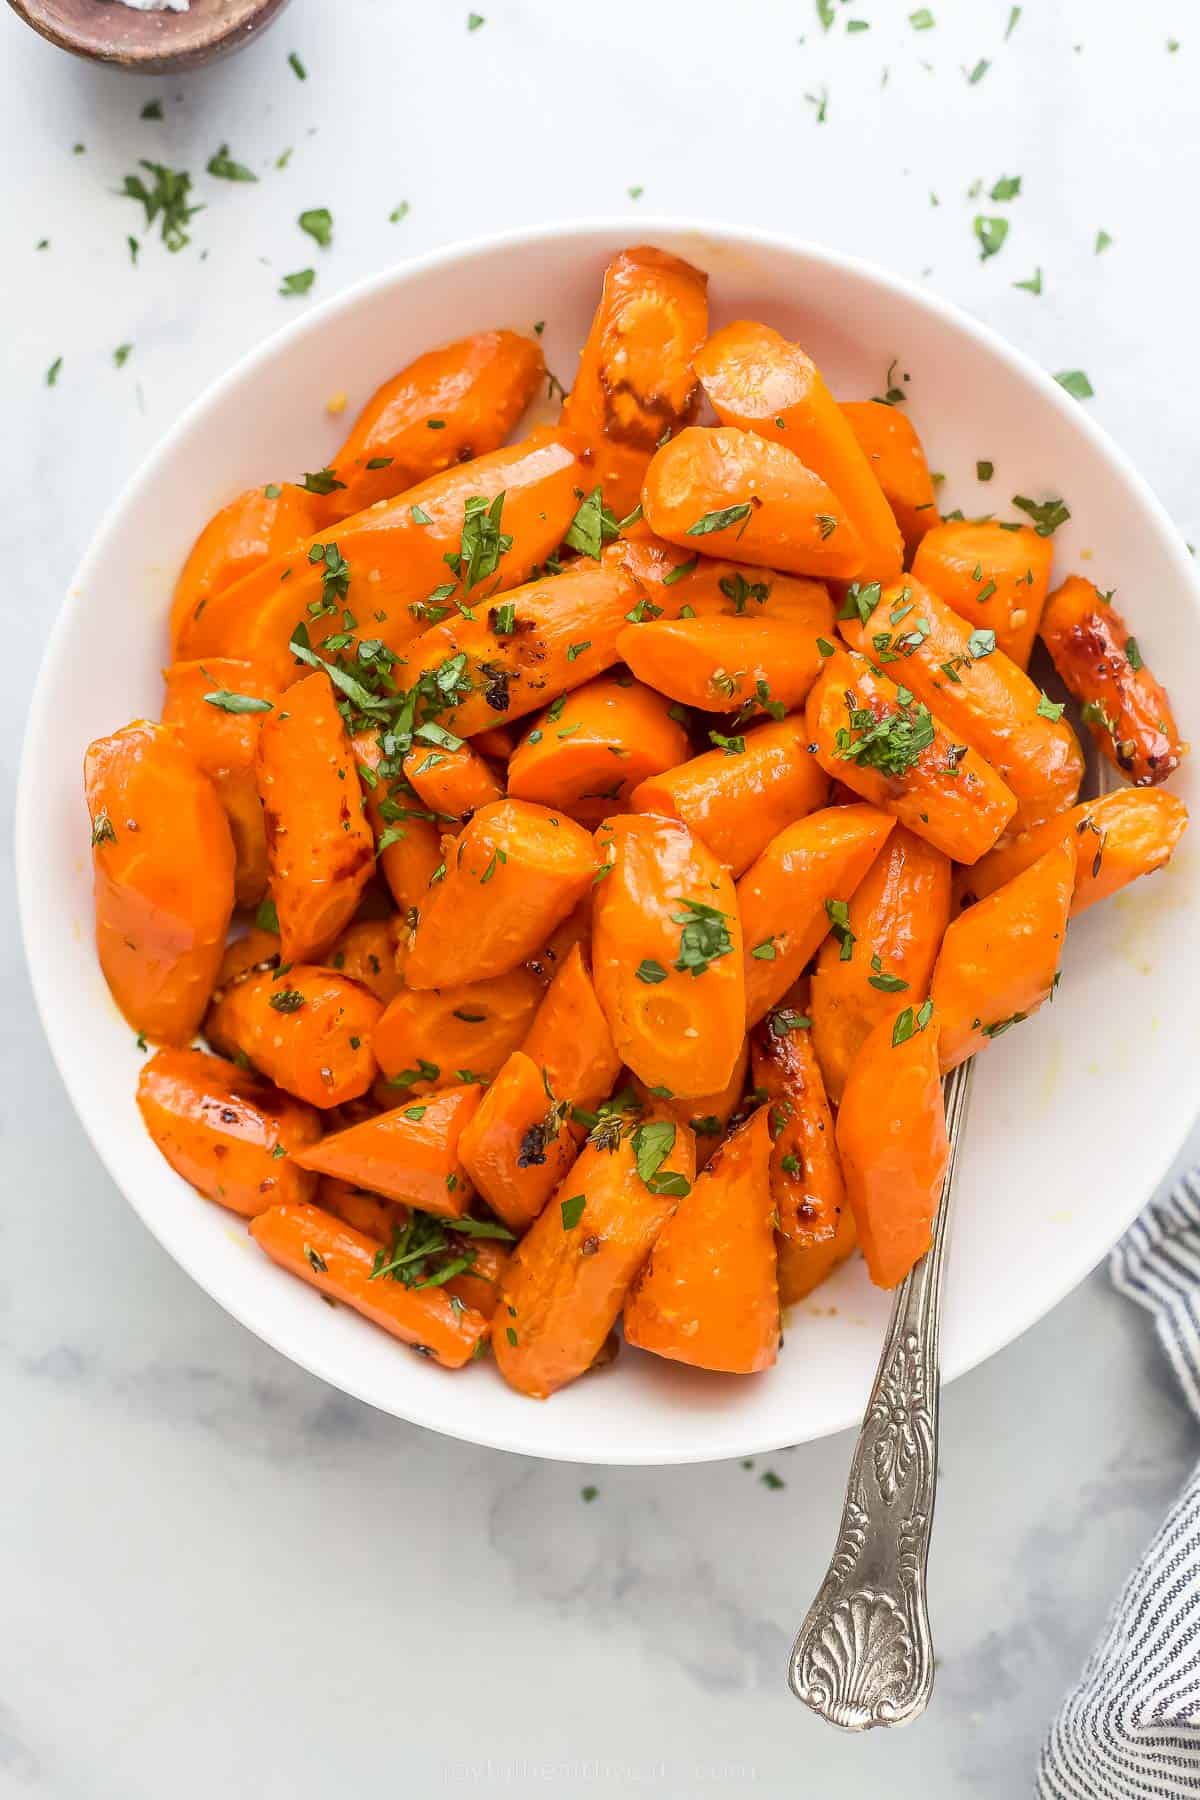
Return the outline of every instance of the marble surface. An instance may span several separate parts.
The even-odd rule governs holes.
[[[107,1180],[76,1125],[34,1019],[6,883],[0,976],[0,1103],[8,1168],[0,1272],[0,1402],[4,1413],[0,1793],[81,1800],[198,1800],[211,1794],[314,1800],[336,1792],[695,1796],[1015,1796],[1029,1791],[1039,1738],[1128,1568],[1196,1454],[1195,1435],[1144,1320],[1096,1274],[1017,1344],[948,1391],[931,1589],[941,1668],[934,1710],[909,1732],[843,1740],[801,1713],[784,1686],[785,1650],[826,1560],[847,1461],[844,1437],[740,1466],[594,1471],[477,1451],[374,1414],[291,1367],[229,1320],[166,1259]],[[0,16],[0,165],[6,170],[1,548],[6,594],[0,749],[10,807],[26,695],[59,596],[104,507],[186,401],[305,302],[277,296],[282,274],[313,265],[318,296],[426,247],[524,222],[626,211],[636,240],[639,208],[753,223],[822,239],[928,281],[1055,369],[1086,369],[1097,415],[1137,460],[1189,536],[1200,530],[1190,427],[1200,408],[1187,199],[1200,181],[1190,10],[1181,0],[1026,5],[1007,41],[1008,0],[933,0],[934,28],[914,30],[907,0],[838,5],[828,34],[807,0],[757,0],[734,10],[705,0],[482,0],[487,22],[470,32],[464,7],[299,0],[240,58],[180,81],[140,80],[74,63]],[[201,201],[188,248],[169,256],[115,191],[140,156],[192,171]],[[203,166],[221,144],[260,175],[257,185],[210,180]],[[977,211],[1011,220],[1002,252],[981,262],[971,223]],[[334,245],[321,251],[294,224],[313,205],[334,211]],[[972,184],[1020,174],[1023,191],[1007,204],[969,196]],[[1041,297],[1012,287],[1042,267]]]

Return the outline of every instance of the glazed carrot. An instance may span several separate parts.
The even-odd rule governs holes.
[[[501,588],[516,586],[561,543],[579,505],[576,492],[587,472],[555,433],[540,429],[523,442],[450,469],[389,500],[326,529],[297,550],[262,566],[209,600],[201,613],[194,609],[181,628],[177,658],[235,655],[259,662],[282,687],[302,672],[289,646],[298,621],[303,621],[318,654],[328,636],[345,637],[344,610],[357,620],[360,634],[396,654],[455,598],[473,606]]]
[[[694,1176],[694,1149],[690,1132],[671,1121],[651,1119],[631,1129],[603,1124],[581,1152],[565,1181],[515,1248],[502,1281],[500,1300],[493,1319],[492,1344],[498,1368],[510,1387],[542,1399],[584,1373],[600,1355],[632,1282],[667,1219]]]
[[[534,1221],[574,1162],[582,1130],[571,1123],[566,1105],[557,1103],[540,1066],[522,1051],[513,1051],[490,1086],[461,1137],[458,1154],[470,1180],[500,1220],[520,1234]]]
[[[1001,650],[991,629],[971,628],[934,592],[909,575],[885,591],[861,627],[861,637],[847,633],[868,656],[930,708],[955,740],[968,743],[986,759],[1019,800],[1010,828],[1022,831],[1066,809],[1076,798],[1084,770],[1084,757],[1070,725],[1053,714],[1038,686]]]
[[[270,483],[244,491],[211,518],[192,547],[176,585],[170,616],[170,635],[173,657],[178,656],[180,636],[188,622],[198,620],[212,598],[252,571],[288,553],[319,530],[320,504],[318,497],[291,483]]]
[[[866,550],[845,509],[828,486],[785,446],[731,427],[712,429],[691,427],[656,452],[646,473],[642,502],[649,527],[661,537],[693,552],[730,556],[749,564],[822,578],[856,579],[865,571]]]
[[[1083,704],[1082,716],[1099,751],[1136,787],[1152,786],[1164,780],[1179,767],[1185,753],[1166,693],[1149,669],[1120,612],[1089,581],[1072,575],[1049,597],[1041,621],[1040,634],[1068,691]]]
[[[350,743],[361,784],[367,818],[375,840],[378,865],[399,910],[405,914],[419,910],[431,880],[442,861],[440,830],[402,776],[395,757],[385,757],[379,736],[374,731],[357,731]]]
[[[704,555],[695,547],[681,548],[644,531],[641,537],[622,537],[604,549],[601,560],[606,568],[623,570],[637,583],[643,600],[632,609],[631,622],[698,617],[785,620],[794,616],[806,622],[828,594],[823,584],[812,579]]]
[[[830,781],[809,750],[806,724],[802,712],[760,725],[742,735],[743,750],[716,748],[640,783],[631,796],[632,809],[681,819],[738,878],[778,831],[826,803]]]
[[[806,1298],[849,1258],[858,1246],[857,1230],[853,1212],[848,1202],[842,1208],[834,1237],[816,1242],[809,1240],[788,1240],[777,1235],[776,1241],[781,1308],[787,1308]]]
[[[853,1064],[839,1112],[836,1135],[848,1197],[871,1281],[882,1288],[895,1288],[930,1246],[932,1225],[948,1163],[948,1145],[938,1061],[939,1026],[936,1016],[894,1044],[895,1025],[886,1019],[874,1028]]]
[[[842,403],[842,411],[879,484],[903,536],[908,556],[912,555],[926,533],[941,522],[935,499],[934,489],[922,444],[907,414],[897,406],[877,401]]]
[[[823,589],[816,588],[810,618],[763,619],[710,617],[627,625],[616,641],[619,653],[638,678],[676,702],[710,712],[723,712],[744,705],[800,706],[815,681],[822,660],[818,642],[832,632],[833,608]]]
[[[409,1216],[409,1210],[340,1178],[326,1176],[310,1177],[317,1182],[316,1205],[381,1244],[387,1244],[396,1230],[402,1228]]]
[[[263,813],[254,775],[262,721],[279,701],[279,690],[248,662],[215,658],[206,663],[175,663],[163,672],[166,689],[161,722],[175,730],[199,769],[210,777],[229,821],[235,849],[235,896],[238,906],[253,906],[264,896],[267,882],[267,855]]]
[[[927,996],[933,968],[951,913],[951,866],[945,855],[898,825],[848,902],[850,956],[843,955],[844,939],[827,938],[819,950],[811,988],[812,1043],[829,1096],[839,1104],[851,1066],[867,1037],[879,1020],[895,1018],[905,1008],[919,1006]]]
[[[502,798],[504,789],[488,762],[468,744],[461,742],[454,748],[424,744],[410,751],[403,760],[403,774],[416,793],[421,804],[444,820],[465,822],[481,807]]]
[[[1053,552],[1051,541],[1028,526],[1011,526],[992,521],[948,521],[934,526],[922,539],[913,559],[912,574],[972,626],[995,630],[998,645],[1022,670],[1028,666],[1048,589]]]
[[[853,1248],[854,1236],[843,1229],[848,1210],[831,1109],[814,1049],[811,1030],[793,1005],[775,1010],[752,1033],[753,1078],[756,1090],[765,1093],[770,1104],[771,1137],[770,1186],[774,1203],[781,1303],[789,1305],[811,1290]],[[836,1259],[820,1253],[837,1245]]]
[[[1064,942],[1075,880],[1077,840],[1069,833],[1017,876],[962,913],[947,929],[934,971],[930,993],[941,1027],[941,1058],[945,1073],[1035,1012],[1052,994]]]
[[[833,491],[862,544],[862,574],[869,580],[889,581],[899,575],[904,554],[899,527],[869,460],[813,362],[800,347],[767,326],[742,319],[713,334],[695,360],[696,374],[722,425],[756,433],[789,449]]]
[[[280,960],[280,940],[276,932],[255,925],[242,937],[233,940],[226,945],[218,968],[214,989],[214,998],[219,998],[222,990],[251,971],[277,970]]]
[[[770,1367],[776,1359],[780,1333],[779,1299],[773,1227],[774,1207],[769,1178],[771,1147],[769,1108],[763,1106],[727,1138],[659,1234],[645,1266],[624,1304],[626,1341],[655,1354],[698,1367],[732,1373],[751,1373]]]
[[[665,1096],[663,1089],[652,1090],[635,1077],[632,1086],[645,1111],[655,1110],[689,1128],[695,1136],[697,1169],[706,1166],[718,1148],[729,1122],[742,1104],[750,1058],[749,1038],[744,1038],[729,1079],[722,1088],[713,1093],[681,1099]]]
[[[339,1300],[444,1367],[459,1368],[472,1359],[487,1331],[487,1319],[472,1309],[454,1305],[441,1287],[410,1288],[387,1277],[371,1279],[381,1245],[314,1206],[288,1205],[271,1208],[251,1222],[251,1235],[272,1259],[332,1299]]]
[[[471,737],[489,726],[519,719],[596,677],[618,660],[617,641],[641,592],[636,583],[619,568],[604,568],[582,560],[559,575],[513,590],[499,606],[478,606],[472,619],[455,616],[431,626],[413,644],[396,674],[409,685],[437,683],[437,691],[430,703],[438,722],[460,736]]]
[[[326,958],[328,966],[363,986],[385,1006],[400,992],[404,984],[401,966],[405,953],[401,946],[400,925],[396,917],[385,919],[360,920],[353,923],[340,934]]]
[[[216,1049],[233,1058],[240,1054],[283,1090],[316,1106],[326,1108],[366,1093],[374,1077],[377,1065],[370,1043],[382,1009],[378,1000],[359,985],[327,969],[305,965],[290,965],[279,971],[253,972],[226,988],[215,1001],[205,1022],[205,1034]]]
[[[603,291],[562,416],[562,426],[582,448],[593,482],[599,482],[607,505],[621,518],[637,505],[648,460],[665,433],[677,431],[695,416],[699,394],[692,365],[708,331],[707,276],[681,259],[653,247],[641,246],[620,252],[605,272]]]
[[[225,1060],[194,1050],[161,1049],[142,1067],[136,1098],[148,1133],[171,1166],[199,1192],[247,1218],[279,1202],[312,1200],[315,1182],[296,1161],[295,1154],[321,1137],[321,1124],[316,1112]]]
[[[592,897],[590,892],[563,922],[551,934],[545,945],[526,961],[525,967],[547,985],[578,943],[590,955],[592,920]]]
[[[459,1157],[459,1139],[480,1103],[480,1088],[466,1085],[446,1087],[325,1137],[297,1155],[302,1167],[349,1181],[383,1197],[435,1215],[457,1218],[468,1212],[473,1190]]]
[[[1119,789],[1094,800],[1085,801],[1058,817],[1000,846],[960,875],[957,898],[964,906],[984,897],[1023,871],[1065,836],[1074,835],[1078,854],[1071,917],[1126,887],[1129,883],[1166,865],[1188,824],[1187,808],[1178,796],[1161,790]]]
[[[138,720],[89,746],[84,759],[84,787],[91,826],[96,938],[99,962],[115,1002],[132,1027],[158,1043],[183,1044],[193,1035],[204,1012],[217,973],[234,900],[234,848],[229,826],[212,782],[197,767],[172,730]]]
[[[488,728],[475,734],[471,741],[471,747],[481,755],[495,761],[507,764],[516,746],[516,733],[505,725]]]
[[[538,949],[587,892],[598,864],[590,836],[570,819],[524,801],[505,799],[482,808],[462,832],[444,878],[435,883],[424,904],[404,972],[409,987],[420,989],[484,980],[508,973]]]
[[[351,746],[328,676],[319,671],[293,686],[278,708],[264,718],[258,749],[257,781],[264,814],[270,889],[279,920],[282,953],[285,961],[313,960],[325,951],[354,914],[362,890],[374,870],[374,847]]]
[[[552,719],[547,713],[538,714],[508,764],[508,790],[511,795],[565,810],[579,821],[595,826],[611,811],[624,807],[638,783],[681,762],[688,755],[688,734],[672,714],[669,701],[624,673],[593,681],[567,695]]]
[[[979,753],[958,741],[923,703],[903,701],[903,691],[873,673],[864,657],[839,653],[828,660],[808,698],[806,720],[815,755],[826,771],[954,860],[972,864],[994,845],[1017,809],[1016,797]]]
[[[746,1020],[755,1025],[779,1001],[798,978],[833,925],[844,935],[847,904],[889,837],[894,821],[876,808],[862,804],[815,811],[777,834],[736,884],[745,945]]]
[[[543,982],[524,967],[492,981],[452,985],[439,990],[401,990],[383,1013],[374,1032],[374,1052],[392,1090],[391,1105],[397,1093],[422,1093],[433,1087],[474,1078],[489,1082],[499,1071],[509,1054],[522,1043],[544,994]]]
[[[604,863],[593,901],[593,970],[596,992],[608,1020],[616,1048],[629,1067],[650,1087],[666,1086],[673,1096],[702,1096],[724,1087],[739,1055],[745,1026],[742,932],[733,880],[713,855],[681,822],[644,815],[619,815],[600,829],[596,837]]]
[[[442,471],[501,448],[544,378],[544,363],[539,343],[507,330],[481,332],[422,354],[374,392],[334,459],[331,474],[337,483],[323,504],[322,523],[333,522],[400,493]]]
[[[447,1292],[455,1297],[466,1307],[472,1308],[486,1319],[491,1320],[499,1301],[500,1286],[510,1257],[509,1245],[494,1240],[471,1237],[467,1241],[467,1249],[473,1260],[469,1268],[454,1276],[444,1284]]]
[[[622,1065],[580,944],[575,945],[566,953],[535,1016],[521,1048],[548,1080],[556,1099],[591,1111],[612,1092]]]

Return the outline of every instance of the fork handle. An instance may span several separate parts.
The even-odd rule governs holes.
[[[967,1061],[947,1076],[945,1098],[950,1154],[928,1250],[896,1291],[887,1333],[851,1465],[842,1519],[830,1567],[794,1642],[788,1675],[793,1693],[816,1713],[842,1729],[857,1730],[908,1723],[923,1713],[933,1689],[934,1665],[927,1610],[926,1565],[936,1490],[939,1400],[939,1351],[942,1275],[955,1162],[965,1117],[973,1062]]]

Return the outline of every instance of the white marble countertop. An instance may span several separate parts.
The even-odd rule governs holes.
[[[826,1560],[847,1460],[844,1437],[761,1461],[652,1471],[541,1465],[443,1440],[369,1411],[293,1368],[226,1317],[169,1262],[115,1192],[77,1127],[35,1021],[7,890],[0,1037],[7,1200],[0,1260],[0,1393],[5,1419],[0,1793],[70,1800],[322,1800],[333,1792],[435,1794],[859,1796],[1008,1799],[1029,1791],[1039,1738],[1121,1581],[1196,1454],[1193,1431],[1144,1320],[1096,1274],[1035,1330],[947,1393],[931,1587],[941,1668],[934,1710],[909,1732],[843,1740],[801,1713],[784,1686],[785,1650]],[[277,296],[281,274],[315,265],[320,296],[419,249],[525,222],[626,211],[636,241],[639,207],[757,224],[842,246],[936,285],[1052,368],[1087,371],[1096,414],[1136,459],[1189,536],[1200,532],[1193,436],[1200,405],[1190,200],[1200,183],[1191,9],[1180,0],[1102,7],[1084,0],[932,0],[933,29],[913,29],[910,0],[849,0],[826,34],[810,1],[481,0],[487,22],[469,33],[465,5],[300,0],[242,57],[183,80],[134,79],[74,62],[0,16],[0,165],[5,170],[3,494],[0,529],[7,637],[0,736],[9,805],[29,680],[60,596],[103,508],[187,400],[306,302]],[[115,190],[140,156],[192,171],[201,201],[189,248],[169,256]],[[1002,252],[981,263],[971,224],[977,211],[1011,220]],[[210,180],[203,166],[221,144],[260,175],[257,185]],[[313,205],[334,211],[334,246],[322,252],[294,224]],[[1020,174],[1020,196],[997,204],[968,190]],[[1040,297],[1013,287],[1042,268]]]

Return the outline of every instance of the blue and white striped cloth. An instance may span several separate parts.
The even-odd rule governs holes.
[[[1200,1468],[1196,1469],[1117,1601],[1104,1636],[1051,1729],[1038,1767],[1041,1800],[1168,1800],[1200,1796]],[[1153,1313],[1157,1333],[1194,1413],[1200,1419],[1200,1173],[1185,1178],[1168,1196],[1154,1200],[1112,1253],[1110,1268],[1116,1288]]]

